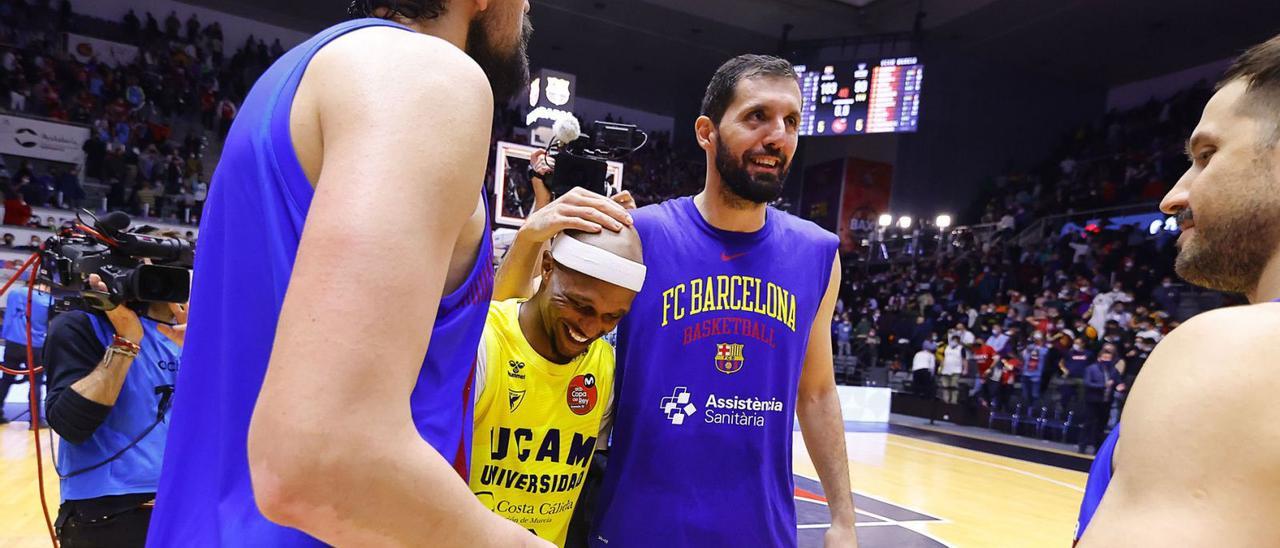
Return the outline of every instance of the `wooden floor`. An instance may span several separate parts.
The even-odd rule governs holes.
[[[1069,546],[1086,477],[1083,473],[1007,458],[887,433],[847,432],[852,479],[860,508],[858,528],[863,548],[921,546],[992,547],[1040,547]],[[36,491],[34,447],[26,421],[0,425],[0,548],[50,546]],[[797,432],[795,438],[795,467],[801,546],[820,546],[827,515],[814,470]],[[56,512],[58,489],[47,446],[45,450],[46,490],[52,512]],[[48,430],[41,430],[42,446],[48,443]]]
[[[1070,545],[1086,477],[1084,473],[963,449],[888,433],[847,433],[852,487],[857,494],[936,518],[902,523],[898,526],[920,533],[946,546],[967,547],[1049,547]],[[797,432],[794,471],[799,478],[818,478]],[[864,524],[859,519],[859,535],[871,541],[868,529],[881,526],[874,523]],[[902,546],[887,539],[883,546]],[[802,534],[802,545],[821,546],[805,540]],[[863,541],[864,548],[873,544]]]
[[[18,421],[0,425],[0,547],[47,547],[51,545],[41,509],[39,496],[37,492],[37,476],[35,451],[32,434],[29,430],[29,422]],[[48,448],[50,429],[39,430],[44,463],[45,495],[49,503],[50,520],[55,517],[59,500],[58,480]]]

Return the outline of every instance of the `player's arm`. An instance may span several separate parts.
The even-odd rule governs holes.
[[[534,201],[533,210],[535,211],[544,207],[551,202],[551,194],[542,177],[535,177],[531,179],[531,185],[533,189],[534,197]]]
[[[1099,508],[1085,532],[1080,547],[1139,546],[1271,546],[1280,535],[1280,523],[1273,518],[1280,509],[1280,495],[1274,487],[1280,479],[1280,438],[1272,434],[1280,413],[1273,400],[1276,391],[1274,337],[1280,330],[1280,304],[1224,309],[1205,313],[1187,322],[1162,341],[1144,367],[1143,382],[1135,384],[1125,407],[1124,426],[1114,459],[1115,474]]]
[[[828,286],[817,313],[817,320],[811,328],[798,390],[797,415],[805,444],[828,499],[833,528],[827,534],[828,545],[857,546],[854,531],[854,509],[850,480],[841,405],[835,384],[831,346],[831,334],[823,319],[832,317],[840,285],[841,273],[838,255],[834,260]]]
[[[535,291],[533,280],[538,270],[539,259],[545,243],[564,230],[571,229],[594,233],[606,228],[616,232],[633,222],[623,203],[632,203],[629,192],[624,192],[611,198],[577,187],[531,214],[519,230],[495,276],[493,299],[499,301],[514,298],[530,298]]]
[[[365,30],[360,37],[331,44],[313,59],[303,83],[315,90],[324,145],[323,164],[280,317],[268,370],[253,414],[248,439],[248,454],[256,503],[268,520],[301,530],[329,544],[362,546],[447,545],[518,546],[533,539],[528,533],[484,509],[447,461],[420,436],[411,419],[409,400],[428,348],[455,241],[476,206],[488,142],[493,99],[485,75],[464,53],[438,39],[392,30]],[[396,56],[368,55],[370,49],[399,52]]]

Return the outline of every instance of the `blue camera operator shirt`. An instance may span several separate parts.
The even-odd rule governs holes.
[[[0,329],[5,340],[23,345],[27,345],[26,330],[26,310],[28,291],[24,288],[18,288],[10,291],[7,297],[3,325]],[[52,298],[50,294],[40,291],[34,291],[31,297],[32,301],[31,316],[32,321],[31,332],[33,348],[40,348],[44,346],[47,331],[48,311],[51,305]]]
[[[119,395],[103,421],[86,440],[76,444],[64,438],[59,445],[57,469],[61,477],[110,460],[107,464],[60,481],[60,493],[63,501],[92,499],[105,496],[152,493],[157,490],[168,427],[167,419],[157,423],[162,397],[156,387],[170,387],[174,384],[181,358],[182,349],[158,330],[156,321],[144,317],[140,319],[143,328],[140,353],[132,362]],[[56,318],[48,352],[53,364],[50,368],[50,403],[65,395],[58,394],[100,362],[115,333],[110,321],[101,316],[80,311],[70,311]],[[131,448],[124,450],[135,440],[139,442]],[[121,455],[114,460],[109,459],[122,450]],[[80,375],[74,380],[66,375]],[[154,429],[143,435],[155,423]]]

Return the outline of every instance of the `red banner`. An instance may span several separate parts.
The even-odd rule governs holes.
[[[850,250],[860,246],[860,232],[873,230],[880,214],[887,212],[889,206],[892,184],[893,165],[854,158],[850,158],[845,161],[845,172],[838,227],[843,249]]]

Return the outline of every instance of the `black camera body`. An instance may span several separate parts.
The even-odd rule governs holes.
[[[607,179],[607,162],[621,160],[647,144],[647,134],[634,125],[598,121],[593,124],[593,135],[583,135],[569,143],[560,143],[560,150],[555,156],[555,169],[544,180],[554,199],[578,186],[601,195],[609,195],[610,183]]]
[[[62,305],[104,311],[113,309],[121,304],[136,302],[161,302],[184,303],[190,298],[190,270],[193,264],[194,248],[189,242],[177,238],[159,237],[127,231],[131,220],[123,212],[112,212],[96,220],[92,229],[80,224],[72,228],[64,228],[60,234],[47,240],[41,253],[42,270]],[[108,288],[106,293],[94,290],[88,282],[90,274],[97,274]]]

